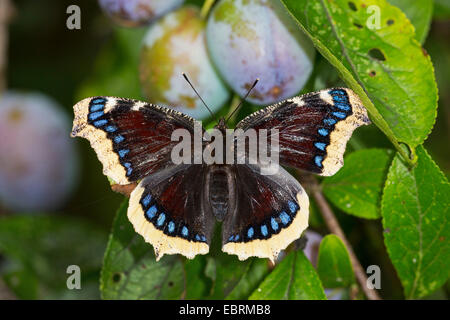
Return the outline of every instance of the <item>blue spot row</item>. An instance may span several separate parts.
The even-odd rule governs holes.
[[[268,238],[271,234],[276,233],[280,230],[280,225],[285,226],[289,225],[293,218],[296,214],[299,209],[299,205],[294,201],[291,200],[287,202],[290,214],[283,210],[278,216],[274,216],[270,218],[270,223],[263,224],[256,229],[263,238]],[[251,226],[247,229],[246,236],[247,240],[252,240],[256,234],[255,227]],[[240,240],[239,235],[231,235],[228,239],[229,242],[236,242]]]
[[[158,213],[158,209],[156,204],[150,205],[153,199],[150,193],[147,193],[140,201],[146,217],[152,223],[161,230],[164,230],[164,226],[166,226],[165,233],[173,236],[177,236],[176,231],[177,230],[176,223],[170,219],[170,216],[163,212]],[[183,226],[180,231],[180,235],[185,238],[189,238],[189,230],[187,226]],[[195,234],[195,241],[202,242],[207,242],[205,235]],[[128,167],[127,163],[124,165]],[[238,236],[236,240],[240,239]]]

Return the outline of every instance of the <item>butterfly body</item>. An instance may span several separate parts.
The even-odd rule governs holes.
[[[190,142],[195,145],[197,120],[173,110],[133,100],[109,97],[93,97],[81,101],[74,107],[75,117],[72,135],[87,138],[103,164],[104,173],[117,183],[123,185],[138,183],[130,196],[128,217],[137,232],[154,247],[158,259],[165,254],[182,254],[190,258],[198,254],[207,254],[212,238],[213,227],[216,221],[222,221],[222,250],[243,259],[253,256],[275,259],[278,253],[299,237],[307,227],[309,207],[308,197],[299,182],[279,165],[274,174],[262,174],[264,165],[258,159],[252,162],[247,151],[244,156],[244,162],[227,162],[227,152],[236,151],[236,144],[226,145],[227,127],[224,119],[220,119],[215,128],[222,133],[223,144],[228,146],[221,160],[214,163],[196,162],[175,164],[171,157],[172,152],[178,143],[172,139],[172,133],[179,128],[193,135]],[[332,175],[341,167],[346,144],[354,129],[369,122],[366,111],[357,96],[349,89],[338,88],[325,90],[286,100],[256,112],[238,123],[235,130],[262,132],[262,130],[277,130],[279,164],[323,175]],[[202,152],[213,146],[211,141],[200,138]]]

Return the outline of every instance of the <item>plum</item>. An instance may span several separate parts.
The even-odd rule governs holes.
[[[99,0],[99,3],[102,9],[113,21],[122,26],[129,27],[136,27],[148,24],[154,21],[158,18],[179,6],[185,1],[183,0]]]
[[[217,111],[229,98],[229,91],[215,70],[208,56],[205,41],[205,22],[200,17],[198,8],[187,6],[170,13],[150,27],[144,39],[141,55],[140,68],[140,78],[144,94],[150,102],[161,105],[170,107],[199,119],[208,118],[208,112],[189,85],[181,75],[185,72],[203,99],[213,111]]]
[[[265,105],[279,101],[297,94],[304,86],[312,72],[314,55],[315,51],[312,45],[290,16],[279,0],[222,0],[214,8],[209,17],[206,30],[208,50],[214,63],[229,86],[242,97],[247,91],[256,78],[260,79],[259,83],[252,91],[248,100],[256,104]]]
[[[48,97],[39,93],[22,93],[10,91],[0,95],[0,205],[14,211],[34,211],[58,209],[66,200],[73,188],[78,167],[77,154],[72,140],[69,136],[71,126],[68,118],[59,105]]]

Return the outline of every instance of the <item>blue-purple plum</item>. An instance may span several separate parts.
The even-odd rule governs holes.
[[[267,105],[287,98],[299,93],[306,83],[312,71],[314,54],[315,52],[312,44],[301,31],[279,0],[221,0],[214,8],[209,17],[207,25],[207,44],[212,60],[229,86],[242,97],[257,78],[261,79],[252,91],[248,100],[256,104]]]
[[[64,204],[73,188],[78,167],[77,154],[72,140],[69,136],[70,130],[70,121],[59,105],[48,97],[38,93],[29,93],[7,92],[0,96],[0,205],[12,211],[38,211],[58,209]]]
[[[102,9],[113,21],[122,26],[129,27],[136,27],[148,24],[154,21],[165,14],[179,6],[185,1],[183,0],[99,0],[99,3]]]
[[[229,91],[215,70],[208,56],[205,41],[205,22],[200,17],[198,8],[192,7],[184,7],[167,15],[150,27],[144,39],[142,48],[140,66],[140,79],[144,94],[148,98],[149,102],[173,108],[199,119],[205,119],[210,115],[192,89],[182,76],[182,72],[187,75],[201,96],[213,111],[217,111],[229,98]]]

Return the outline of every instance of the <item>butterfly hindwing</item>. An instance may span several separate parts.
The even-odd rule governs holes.
[[[308,225],[309,203],[308,197],[298,181],[282,168],[278,167],[278,172],[271,175],[261,175],[261,168],[257,165],[234,165],[235,177],[236,198],[233,212],[229,212],[225,218],[222,229],[223,237],[223,251],[232,254],[238,255],[239,259],[243,260],[253,256],[270,259],[274,261],[280,251],[284,249],[293,241],[299,238]]]
[[[267,129],[270,133],[271,129],[279,129],[279,148],[280,164],[305,170],[325,176],[330,176],[337,172],[343,165],[343,156],[347,142],[356,128],[362,125],[370,123],[367,112],[357,95],[347,88],[335,88],[312,93],[286,100],[249,115],[236,126],[245,130],[252,128],[256,130]]]
[[[74,106],[75,117],[71,136],[80,136],[89,140],[103,166],[105,174],[119,184],[127,184],[140,180],[146,176],[164,168],[171,164],[170,157],[171,150],[177,142],[171,141],[171,135],[174,130],[180,128],[186,129],[192,132],[194,125],[194,120],[188,116],[173,110],[134,100],[110,97],[95,97],[82,100]]]
[[[152,243],[158,260],[165,254],[181,254],[191,259],[198,254],[206,254],[209,250],[209,244],[211,240],[214,223],[214,218],[204,206],[203,189],[206,169],[204,165],[178,165],[161,170],[143,179],[131,194],[128,212],[128,217],[137,232],[143,236],[146,242]]]

